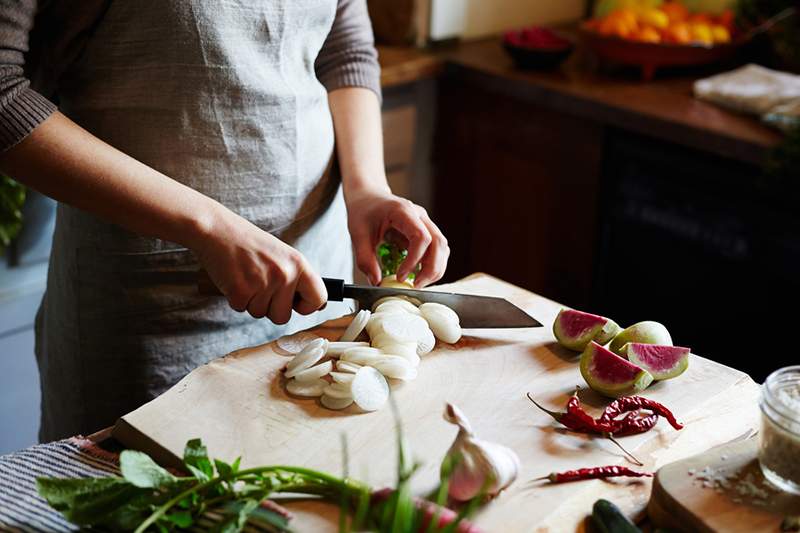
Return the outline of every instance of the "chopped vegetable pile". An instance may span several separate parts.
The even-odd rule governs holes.
[[[319,397],[322,406],[334,410],[344,409],[355,403],[362,411],[374,411],[382,408],[389,398],[389,380],[409,381],[416,379],[421,357],[433,350],[437,338],[445,343],[455,343],[462,337],[458,315],[448,307],[435,303],[422,303],[403,296],[391,296],[377,300],[372,311],[364,309],[356,314],[339,340],[332,342],[305,332],[278,339],[275,344],[282,352],[295,355],[285,368],[286,389],[291,395],[303,397]],[[385,279],[381,286],[414,287],[408,282],[399,282],[392,278]],[[357,341],[366,332],[371,342]]]

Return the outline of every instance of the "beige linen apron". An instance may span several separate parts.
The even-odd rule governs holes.
[[[146,164],[207,195],[301,250],[320,274],[348,279],[353,268],[340,182],[332,162],[334,138],[326,91],[315,76],[314,61],[333,23],[336,0],[261,0],[246,2],[211,0],[119,0],[112,2],[80,58],[63,76],[59,86],[60,110],[95,135]],[[140,237],[69,206],[59,205],[47,289],[37,321],[37,354],[43,390],[41,440],[51,440],[80,432],[91,432],[112,424],[117,417],[158,395],[195,367],[238,348],[262,343],[281,334],[285,328],[232,311],[224,299],[199,295],[194,286],[174,283],[174,272],[198,268],[194,254],[170,242]],[[296,316],[288,326],[294,330],[348,311],[344,304],[330,304],[325,311],[304,319]]]

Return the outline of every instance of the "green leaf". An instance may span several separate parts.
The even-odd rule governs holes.
[[[187,511],[176,511],[171,513],[170,513],[165,516],[166,520],[174,524],[180,528],[188,528],[193,525],[194,521],[191,513]]]
[[[202,481],[206,481],[210,479],[214,476],[214,468],[208,456],[207,450],[200,439],[192,439],[187,442],[184,452],[184,463],[193,475]]]
[[[289,520],[281,514],[277,512],[260,505],[250,512],[249,518],[251,522],[256,522],[266,526],[271,526],[275,531],[286,532],[291,531],[289,527]]]
[[[175,482],[176,478],[166,470],[153,461],[147,454],[138,451],[130,450],[125,450],[120,455],[120,467],[123,477],[132,484],[137,487],[144,488],[158,488]]]
[[[258,500],[249,499],[230,502],[225,508],[222,521],[210,530],[217,533],[237,533],[241,531],[247,522],[249,516],[259,505]]]
[[[214,459],[214,464],[216,468],[218,475],[224,478],[229,478],[232,476],[233,472],[232,466],[224,461],[218,459]]]

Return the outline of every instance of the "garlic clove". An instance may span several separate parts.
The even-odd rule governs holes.
[[[514,451],[503,445],[478,439],[474,433],[468,420],[462,411],[454,405],[447,404],[444,416],[446,420],[459,427],[459,432],[449,450],[445,461],[450,462],[451,474],[449,482],[449,496],[456,500],[466,501],[482,494],[492,498],[512,483],[517,477],[520,467],[519,458]]]

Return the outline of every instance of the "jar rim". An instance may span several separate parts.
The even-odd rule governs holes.
[[[795,384],[800,391],[800,364],[781,368],[771,373],[766,379],[762,387],[762,407],[767,407],[771,410],[792,421],[800,423],[800,411],[790,409],[792,408],[779,398],[778,393],[787,383],[791,384]]]

